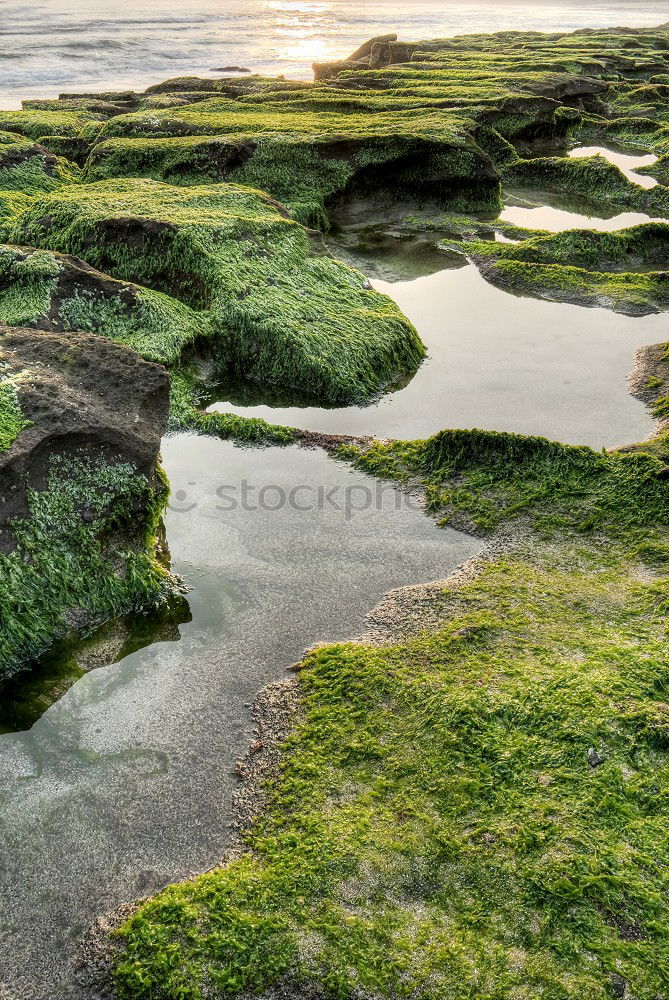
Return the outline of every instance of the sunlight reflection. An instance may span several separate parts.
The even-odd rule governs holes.
[[[330,9],[330,5],[319,0],[266,0],[265,6],[271,10],[300,12],[309,13],[326,13]]]
[[[284,49],[280,49],[277,54],[279,59],[293,61],[325,61],[334,54],[334,47],[324,39],[317,37],[304,37],[296,40]]]
[[[275,50],[277,58],[282,61],[306,63],[325,60],[334,56],[334,44],[320,33],[326,19],[322,16],[332,12],[332,4],[318,0],[265,0],[264,6],[275,13],[273,20],[273,33],[281,45],[286,45]]]

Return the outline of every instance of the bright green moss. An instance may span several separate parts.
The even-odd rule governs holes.
[[[171,381],[170,432],[188,430],[232,440],[240,444],[253,445],[286,445],[295,442],[295,434],[293,429],[283,426],[270,424],[263,419],[246,417],[223,413],[207,412],[199,405],[198,395],[202,388],[192,371],[185,374],[172,374]]]
[[[598,305],[633,314],[655,312],[669,308],[669,224],[647,224],[612,233],[600,233],[587,230],[573,230],[557,234],[538,234],[512,245],[474,240],[467,244],[468,253],[487,279],[493,283],[517,292],[547,296],[586,305]]]
[[[47,251],[36,251],[26,256],[10,246],[0,246],[0,323],[10,326],[30,326],[49,313],[53,295],[56,289],[60,265],[53,255]]]
[[[652,151],[660,154],[669,151],[669,127],[659,125],[656,118],[614,118],[609,120],[594,116],[586,116],[575,134],[582,140],[609,140],[633,148],[639,148],[645,152]]]
[[[621,981],[638,1000],[653,1000],[665,992],[669,976],[669,907],[667,903],[668,732],[665,701],[669,677],[664,650],[668,586],[663,559],[669,506],[658,460],[645,455],[606,455],[519,436],[478,432],[446,432],[427,442],[376,444],[367,452],[345,451],[361,468],[395,479],[424,482],[436,513],[469,516],[484,527],[524,514],[535,529],[527,541],[483,566],[475,578],[431,593],[415,606],[417,636],[379,648],[350,644],[322,647],[307,655],[298,674],[300,711],[262,814],[245,835],[247,854],[227,866],[166,890],[142,906],[122,929],[114,981],[123,999],[198,1000],[260,992],[287,976],[294,992],[337,998],[353,996],[466,1000],[474,996],[606,1000]],[[426,609],[431,630],[420,632],[421,607]]]
[[[23,415],[19,402],[16,388],[17,376],[9,376],[3,373],[3,364],[0,360],[0,453],[6,451],[11,445],[22,430],[30,425]]]
[[[611,164],[600,155],[592,157],[574,158],[562,157],[521,160],[504,171],[504,183],[511,187],[552,191],[587,197],[591,199],[628,206],[660,216],[669,214],[669,189],[659,185],[649,190],[642,188],[626,178],[618,168]]]
[[[463,519],[474,529],[488,531],[531,510],[539,526],[551,525],[581,532],[603,531],[613,537],[653,528],[653,518],[669,519],[669,495],[659,473],[664,464],[659,457],[644,453],[597,453],[584,446],[570,446],[536,438],[502,432],[446,430],[425,442],[374,443],[364,454],[355,449],[342,454],[360,467],[377,476],[408,481],[418,476],[425,484],[431,511],[438,512],[443,523]]]
[[[52,457],[45,490],[28,492],[26,516],[11,525],[17,548],[0,558],[0,675],[6,677],[15,672],[23,661],[36,656],[67,632],[69,627],[63,615],[74,608],[91,626],[126,612],[158,606],[174,588],[174,580],[155,557],[156,533],[167,493],[162,485],[152,486],[129,465],[110,465],[104,462]],[[90,514],[85,521],[80,514],[85,508]]]
[[[11,191],[7,192],[0,190],[0,241],[4,240],[10,226],[19,214],[28,207],[31,201],[31,196],[21,192]]]
[[[607,308],[629,315],[643,315],[669,310],[669,292],[667,288],[666,272],[630,273],[599,273],[565,265],[527,264],[521,261],[481,257],[474,252],[473,259],[480,267],[484,277],[492,283],[509,291],[587,306]]]
[[[257,111],[207,113],[208,103],[195,105],[197,121],[221,134],[155,138],[115,138],[100,142],[93,149],[87,167],[87,177],[92,180],[122,176],[153,178],[175,184],[193,184],[226,179],[265,190],[288,206],[298,222],[327,227],[327,204],[335,197],[355,193],[366,195],[392,190],[395,197],[403,195],[428,196],[448,203],[454,209],[494,209],[500,206],[498,180],[490,160],[475,144],[460,141],[449,131],[442,141],[421,132],[420,123],[397,123],[399,134],[393,134],[391,122],[369,123],[366,130],[346,118],[298,114],[262,117]],[[108,128],[123,129],[121,119],[113,119]]]
[[[600,271],[669,270],[669,223],[650,223],[632,227],[616,232],[594,232],[590,230],[572,230],[555,234],[537,234],[516,244],[497,244],[497,250],[506,260],[520,260],[530,263],[556,263]]]
[[[14,111],[0,111],[0,130],[17,133],[30,138],[35,141],[44,135],[55,134],[66,136],[77,136],[84,126],[95,121],[95,115],[85,112],[21,110]]]
[[[105,275],[76,268],[68,260],[45,250],[22,249],[0,245],[0,322],[10,326],[44,326],[52,329],[96,333],[125,344],[148,360],[169,365],[176,364],[187,347],[209,334],[208,319],[181,302],[162,293],[114,280]]]
[[[286,217],[286,211],[269,197],[251,189],[225,184],[184,189],[139,179],[66,187],[50,197],[38,200],[11,231],[10,239],[76,255],[114,276],[164,290],[198,310],[207,309],[221,366],[252,380],[319,392],[334,403],[369,399],[399,374],[414,372],[425,353],[415,331],[390,299],[374,291],[361,274],[330,257],[317,236]]]
[[[661,184],[665,186],[669,186],[669,153],[665,153],[659,157],[656,162],[647,166],[638,168],[638,173],[653,177]]]
[[[55,157],[39,145],[34,145],[27,142],[18,142],[14,144],[0,145],[0,190],[21,192],[28,195],[52,191],[63,184],[76,183],[79,179],[79,170],[75,165],[61,158]]]
[[[58,312],[59,325],[65,330],[96,333],[125,344],[147,360],[172,366],[178,363],[185,349],[210,333],[207,317],[191,309],[182,302],[161,293],[135,286],[132,290],[132,304],[128,303],[128,296],[121,288],[117,295],[102,294],[90,289],[82,290],[61,301]]]

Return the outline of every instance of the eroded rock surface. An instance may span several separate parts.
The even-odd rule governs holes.
[[[167,490],[157,471],[159,444],[167,422],[169,383],[166,371],[137,357],[133,352],[99,337],[81,333],[60,334],[0,326],[0,376],[11,392],[15,437],[0,454],[0,677],[13,673],[25,658],[36,654],[71,627],[87,627],[123,611],[159,603],[174,583],[155,558],[160,514]],[[5,397],[0,416],[7,423],[8,401]]]

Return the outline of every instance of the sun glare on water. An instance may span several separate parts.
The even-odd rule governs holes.
[[[308,13],[326,13],[330,8],[330,4],[319,2],[319,0],[266,0],[265,6],[270,9],[285,12]]]
[[[273,28],[278,44],[276,55],[279,60],[283,61],[307,63],[332,58],[336,55],[333,38],[326,31],[325,16],[332,14],[332,5],[318,0],[266,0],[265,7],[275,13]]]

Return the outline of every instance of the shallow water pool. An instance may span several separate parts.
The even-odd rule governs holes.
[[[659,159],[655,154],[634,154],[615,148],[599,146],[582,146],[576,147],[569,151],[568,156],[574,158],[582,158],[600,155],[618,168],[629,180],[645,189],[651,189],[657,186],[656,178],[636,173],[640,167],[650,166]]]
[[[636,318],[614,314],[604,309],[590,309],[511,295],[487,283],[473,266],[444,270],[405,282],[374,281],[375,287],[391,296],[417,328],[430,354],[409,385],[385,396],[374,406],[335,409],[287,404],[286,397],[272,400],[265,391],[254,399],[253,387],[224,388],[210,409],[264,418],[268,421],[332,433],[367,434],[412,439],[426,437],[446,427],[495,429],[530,434],[601,448],[645,438],[653,430],[653,421],[643,403],[629,395],[626,382],[638,347],[666,339],[666,318],[661,315]]]

